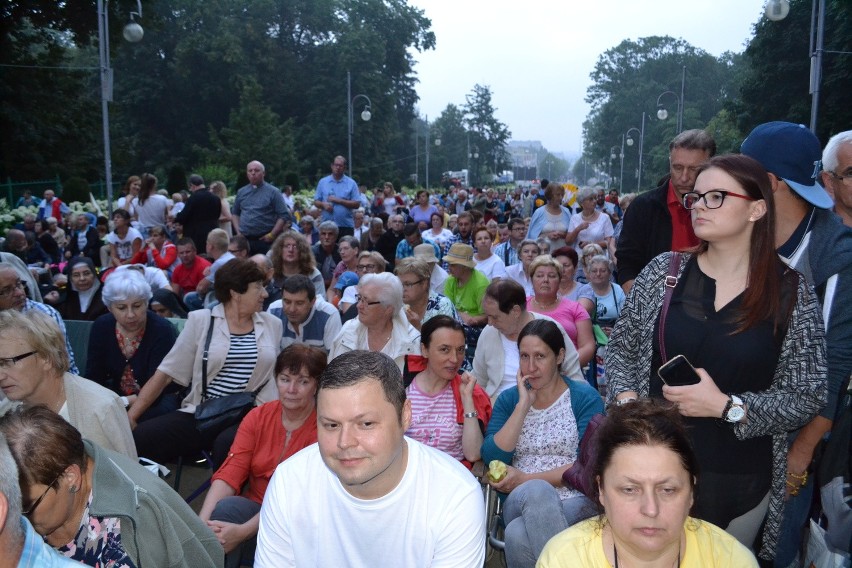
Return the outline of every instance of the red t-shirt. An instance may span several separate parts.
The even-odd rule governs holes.
[[[667,205],[672,221],[672,240],[671,251],[683,251],[699,245],[699,240],[694,233],[691,220],[691,212],[683,207],[680,197],[670,180],[668,186]]]
[[[204,276],[203,273],[206,268],[210,266],[210,262],[197,255],[191,267],[188,267],[180,262],[175,268],[172,275],[172,283],[180,286],[182,294],[195,291],[198,284]]]

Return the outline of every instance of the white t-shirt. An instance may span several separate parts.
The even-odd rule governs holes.
[[[474,254],[474,260],[476,261],[476,265],[475,269],[483,273],[487,277],[489,281],[493,281],[496,278],[507,278],[506,268],[502,259],[496,255],[492,254],[488,259],[481,261]]]
[[[169,206],[168,199],[164,196],[157,194],[153,194],[146,199],[144,204],[140,204],[138,197],[133,200],[133,204],[136,211],[137,217],[140,225],[144,227],[164,226],[166,222],[167,211]]]
[[[435,293],[443,294],[445,283],[449,276],[446,270],[441,267],[439,263],[433,264],[430,280],[430,286],[431,290],[437,292]]]
[[[504,334],[499,333],[504,352],[504,372],[502,380],[495,394],[499,394],[506,390],[517,386],[517,373],[519,369],[519,350],[516,341],[509,340]]]
[[[450,456],[405,437],[408,448],[408,460],[402,480],[389,494],[374,500],[361,500],[348,493],[334,474],[322,461],[317,444],[309,446],[279,465],[271,480],[261,509],[255,564],[257,568],[337,566],[373,568],[377,566],[450,567],[468,568],[483,565],[485,556],[485,512],[481,488],[469,471]]]
[[[579,245],[580,242],[597,242],[613,236],[613,226],[611,218],[606,213],[600,213],[595,221],[591,222],[587,228],[578,233],[575,243],[575,248],[581,256],[582,250]],[[569,224],[568,231],[572,231],[584,222],[581,212],[572,216]],[[604,250],[605,256],[608,251]]]
[[[123,261],[133,257],[133,243],[136,239],[140,239],[140,247],[141,245],[142,237],[141,233],[132,227],[129,227],[127,232],[124,238],[119,237],[114,231],[109,233],[106,238],[107,242],[116,246],[116,251],[119,259]]]

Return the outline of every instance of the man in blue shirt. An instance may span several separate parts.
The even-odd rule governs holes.
[[[339,228],[338,239],[343,236],[354,235],[354,222],[353,211],[361,206],[361,194],[355,181],[344,174],[346,166],[346,160],[341,156],[336,156],[333,161],[331,174],[321,179],[317,186],[314,203],[322,212],[322,221],[334,221]]]

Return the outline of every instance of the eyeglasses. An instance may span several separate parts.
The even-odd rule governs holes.
[[[356,303],[362,303],[368,306],[377,305],[383,303],[380,301],[369,301],[365,298],[358,294],[356,294],[355,299],[356,299]]]
[[[849,182],[852,178],[852,172],[848,169],[845,171],[848,173],[839,174],[833,171],[827,171],[835,179],[843,183]]]
[[[364,271],[372,270],[376,270],[377,266],[373,264],[360,264],[356,266],[357,270]]]
[[[721,207],[726,197],[730,196],[750,201],[756,201],[752,197],[722,190],[712,190],[702,194],[695,192],[689,192],[683,195],[682,202],[685,209],[690,210],[694,209],[697,205],[699,201],[703,198],[705,204],[708,209],[717,209]]]
[[[18,279],[15,283],[11,285],[0,290],[0,298],[4,298],[12,294],[17,290],[22,290],[26,286],[22,280]]]
[[[283,244],[282,248],[290,250],[299,248],[297,247],[299,246],[295,243],[287,243]]]
[[[0,369],[6,369],[11,367],[15,365],[19,361],[24,359],[32,355],[36,354],[36,351],[32,351],[14,357],[8,358],[0,358]]]
[[[57,475],[57,476],[51,483],[47,485],[46,489],[36,501],[34,501],[32,505],[22,512],[22,515],[29,517],[43,500],[46,496],[49,491],[53,487],[63,474],[64,470]]]
[[[237,254],[241,252],[241,249],[228,249],[228,252],[232,254]]]
[[[416,281],[408,283],[404,282],[402,282],[403,287],[407,289],[410,289],[420,284],[426,280],[424,279],[420,279]]]

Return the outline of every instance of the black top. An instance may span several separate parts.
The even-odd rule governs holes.
[[[734,394],[767,390],[771,386],[780,354],[783,335],[774,331],[772,321],[765,321],[742,332],[734,333],[738,325],[736,318],[742,299],[742,293],[717,312],[714,305],[716,291],[715,280],[703,274],[694,256],[688,263],[673,293],[665,329],[666,352],[669,358],[682,353],[695,367],[705,369],[723,393]],[[724,527],[733,518],[755,507],[770,490],[772,466],[772,437],[768,435],[742,440],[736,437],[733,426],[721,420],[721,412],[719,417],[685,419],[699,463],[701,475],[695,515]],[[656,371],[661,365],[658,334],[655,328],[650,384],[650,395],[660,397],[663,384]],[[726,486],[734,482],[738,487],[733,490]],[[726,476],[735,476],[735,480],[724,481]]]
[[[175,221],[183,226],[183,235],[193,240],[199,253],[203,253],[206,249],[206,242],[207,236],[210,231],[219,227],[219,219],[222,207],[220,198],[205,187],[194,191],[187,201],[184,207],[175,217]]]
[[[655,189],[638,195],[624,215],[622,229],[617,245],[616,257],[618,262],[617,273],[618,283],[623,285],[626,281],[634,280],[645,266],[658,255],[671,250],[672,236],[672,220],[667,204],[669,179],[667,175]]]

